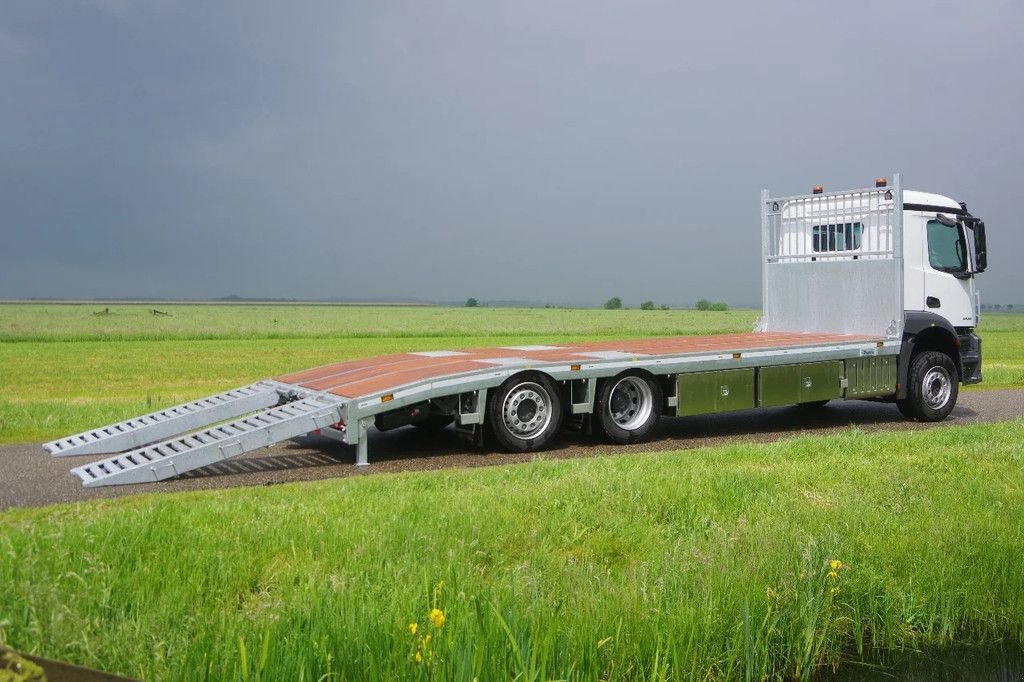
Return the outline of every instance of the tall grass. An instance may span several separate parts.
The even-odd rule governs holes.
[[[958,645],[1024,641],[1024,536],[1023,421],[913,433],[865,435],[853,429],[843,435],[693,451],[526,464],[510,467],[369,477],[250,489],[140,497],[0,513],[0,636],[12,647],[149,679],[721,679],[802,678],[839,666]],[[435,628],[428,615],[435,607],[446,615],[442,628]]]

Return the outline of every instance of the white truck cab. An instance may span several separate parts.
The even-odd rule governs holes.
[[[904,306],[906,311],[929,312],[944,318],[952,327],[976,327],[979,321],[979,294],[973,274],[984,271],[984,250],[978,251],[977,223],[967,214],[966,207],[945,196],[908,190],[904,192],[903,219],[904,243]]]
[[[826,193],[818,185],[810,195],[776,198],[762,193],[764,245],[764,331],[832,331],[871,336],[882,335],[899,343],[898,381],[894,398],[906,415],[919,419],[945,417],[956,398],[956,384],[981,382],[981,341],[974,332],[980,318],[980,299],[975,277],[987,268],[985,223],[969,213],[965,204],[939,194],[902,189],[898,173],[891,187],[885,178],[878,178],[873,189]],[[947,367],[914,367],[925,364],[924,354],[934,363],[948,357]],[[921,404],[941,407],[925,414]]]

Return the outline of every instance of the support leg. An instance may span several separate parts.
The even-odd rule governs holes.
[[[372,419],[360,419],[358,422],[358,434],[357,451],[356,466],[364,466],[368,465],[368,429]]]

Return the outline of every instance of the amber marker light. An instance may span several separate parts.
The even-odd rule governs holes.
[[[389,402],[393,400],[394,398],[393,394],[386,394],[381,397],[381,402]]]
[[[875,188],[885,188],[887,185],[887,179],[884,177],[878,177],[875,181]]]
[[[577,364],[574,364],[570,365],[570,370],[573,371],[580,371],[581,369],[581,365]]]
[[[822,194],[823,192],[823,186],[819,185],[817,185],[813,187],[812,192],[814,194]]]
[[[742,353],[738,352],[734,352],[731,357],[735,360],[741,359],[742,355]]]

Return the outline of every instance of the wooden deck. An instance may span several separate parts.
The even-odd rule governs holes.
[[[389,391],[421,381],[500,367],[516,360],[527,361],[533,368],[541,368],[545,363],[558,364],[588,362],[619,357],[656,357],[727,353],[745,353],[753,351],[875,341],[873,337],[796,333],[746,333],[708,336],[661,337],[634,340],[618,340],[549,346],[527,345],[479,349],[407,353],[336,363],[279,377],[278,381],[349,398],[357,398]]]

